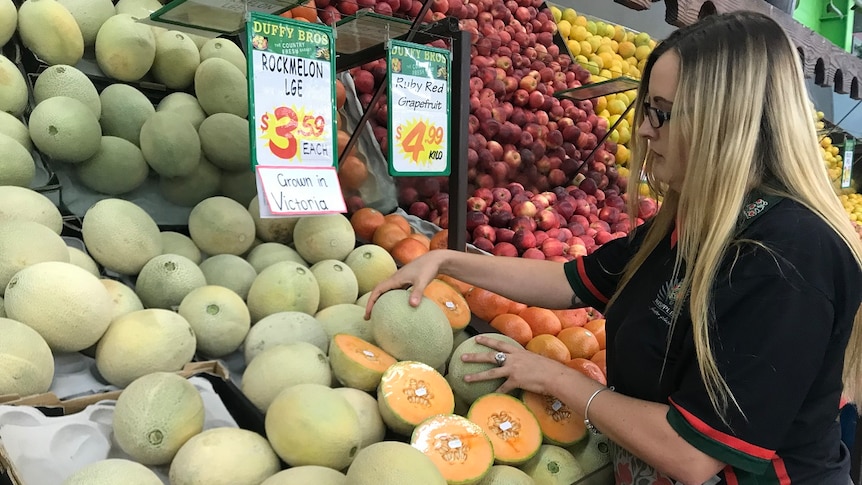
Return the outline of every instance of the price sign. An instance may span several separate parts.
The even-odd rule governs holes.
[[[842,171],[841,188],[845,189],[851,186],[852,167],[854,158],[855,144],[855,139],[848,136],[845,141],[844,146],[843,167]]]
[[[259,168],[263,166],[317,168],[337,166],[336,108],[335,103],[334,37],[331,27],[256,12],[252,12],[247,23],[249,90],[251,157],[253,166],[258,170],[258,190],[262,218],[308,211],[272,211],[272,206],[266,203],[268,193],[276,188],[265,184],[273,179],[262,177]]]
[[[449,85],[450,55],[449,51],[416,44],[392,40],[388,50],[389,87],[388,110],[390,118],[389,143],[389,160],[390,174],[394,176],[419,176],[450,175],[449,137],[450,123],[450,92]]]

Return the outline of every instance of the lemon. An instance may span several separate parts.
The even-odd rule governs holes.
[[[607,108],[611,115],[621,115],[625,111],[627,107],[626,103],[618,99],[613,99],[615,100],[609,102]]]
[[[581,46],[579,41],[574,40],[571,39],[567,41],[567,45],[569,49],[571,55],[577,57],[580,53]]]
[[[579,42],[581,43],[581,54],[584,55],[588,55],[593,53],[593,47],[587,40]]]
[[[560,34],[564,39],[568,39],[570,35],[572,27],[571,23],[565,20],[558,20],[557,25],[557,29]],[[559,11],[559,9],[556,10]]]
[[[618,42],[622,42],[625,40],[626,36],[626,32],[624,28],[622,26],[616,25],[614,28],[613,40],[617,41]]]
[[[593,35],[596,35],[597,29],[597,27],[596,22],[590,20],[586,22],[586,27],[588,32]]]
[[[604,27],[604,36],[609,38],[613,38],[616,34],[616,29],[614,25],[609,24],[605,24]]]
[[[652,50],[647,46],[642,45],[637,47],[635,52],[635,56],[639,61],[643,61],[647,59]]]
[[[612,130],[610,134],[609,135],[609,139],[614,142],[617,143],[619,139],[619,134],[617,130]]]
[[[627,147],[623,144],[618,144],[616,154],[615,152],[616,164],[623,165],[627,163],[629,159],[630,153]],[[618,175],[622,176],[621,170]]]
[[[595,35],[587,39],[587,42],[590,43],[590,44],[592,48],[591,52],[597,52],[598,48],[602,45],[601,42],[601,37],[599,36],[595,36]]]
[[[586,27],[588,23],[588,21],[585,16],[581,15],[578,15],[573,23],[575,25],[580,25]]]
[[[561,21],[562,17],[562,12],[559,8],[555,6],[551,6],[550,10],[553,16],[555,22],[559,23]]]
[[[636,46],[648,46],[651,39],[648,33],[642,32],[635,35],[634,42]]]
[[[606,96],[602,96],[597,98],[596,106],[594,107],[595,111],[600,112],[606,110],[608,104],[608,100]]]
[[[608,118],[611,116],[607,109],[604,110],[598,113],[598,115],[599,117],[607,119]]]
[[[575,25],[578,18],[578,14],[573,8],[567,8],[562,11],[562,19],[567,21],[571,24]]]
[[[569,38],[578,42],[585,41],[589,37],[589,33],[583,25],[574,25],[570,30],[570,34]]]

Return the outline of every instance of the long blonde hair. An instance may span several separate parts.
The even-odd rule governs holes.
[[[796,50],[778,24],[764,15],[750,12],[711,15],[693,25],[676,31],[653,51],[646,65],[636,104],[635,120],[643,120],[643,106],[653,65],[664,52],[674,51],[680,58],[679,82],[673,105],[674,116],[669,123],[669,144],[681,152],[669,154],[687,160],[681,191],[675,191],[660,183],[652,175],[647,141],[635,137],[628,190],[629,212],[637,214],[638,186],[643,175],[654,194],[664,196],[662,205],[636,256],[628,265],[610,306],[651,252],[679,221],[676,275],[685,267],[679,294],[687,295],[700,374],[715,410],[724,421],[730,403],[745,415],[718,369],[710,337],[713,314],[711,306],[713,285],[720,267],[734,243],[737,220],[749,191],[768,180],[780,189],[778,194],[797,201],[819,215],[844,241],[862,267],[862,244],[833,190],[819,151],[812,110]],[[843,378],[845,396],[858,404],[862,400],[862,316],[858,311],[845,355]],[[685,299],[680,297],[675,308],[674,323],[681,312]]]

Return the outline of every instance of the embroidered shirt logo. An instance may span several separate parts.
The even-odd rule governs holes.
[[[745,206],[743,210],[743,215],[746,219],[750,219],[756,216],[765,210],[769,203],[765,199],[759,198]]]
[[[681,296],[681,282],[677,279],[665,282],[661,287],[651,305],[650,310],[661,320],[667,325],[671,325],[674,310],[678,300]]]

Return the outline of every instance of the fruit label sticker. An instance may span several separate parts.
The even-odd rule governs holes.
[[[851,186],[852,165],[853,166],[855,146],[855,139],[848,136],[845,140],[844,147],[844,152],[842,173],[841,182],[841,188],[845,189]]]
[[[269,217],[330,214],[328,213],[345,213],[347,209],[338,180],[336,169],[332,167],[300,167],[257,165],[257,179],[261,205],[261,216],[264,217],[264,208]]]
[[[450,125],[450,95],[449,76],[451,60],[450,51],[417,44],[393,40],[389,44],[387,59],[388,71],[388,112],[391,120],[389,134],[389,171],[392,176],[417,176],[450,175],[449,137]]]

